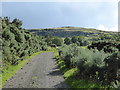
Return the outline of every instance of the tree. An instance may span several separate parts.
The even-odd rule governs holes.
[[[73,43],[77,43],[75,42],[79,39],[78,38],[77,36],[73,36],[71,40]]]
[[[45,39],[46,37],[45,42],[47,42],[47,45],[51,46],[52,42],[52,38],[54,37],[46,35],[45,37]]]
[[[20,21],[20,20],[16,18],[11,22],[16,25],[16,27],[20,28],[18,27],[22,26],[22,21]]]
[[[67,45],[71,44],[71,39],[67,37],[64,39],[64,43]]]
[[[56,46],[61,46],[63,44],[63,40],[60,38],[56,37],[52,39],[52,43],[58,45]]]

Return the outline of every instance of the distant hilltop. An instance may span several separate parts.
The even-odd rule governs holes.
[[[28,29],[29,31],[36,35],[38,35],[42,36],[40,35],[44,36],[48,35],[53,36],[62,37],[66,37],[79,36],[83,36],[87,37],[92,36],[96,36],[102,34],[109,34],[110,35],[117,34],[117,32],[108,31],[104,31],[92,28],[88,28],[78,27],[69,26],[65,26],[65,27],[49,28],[39,29]]]

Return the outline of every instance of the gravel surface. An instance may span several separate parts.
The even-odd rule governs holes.
[[[64,83],[64,79],[61,73],[57,67],[57,65],[55,63],[54,56],[53,52],[43,52],[45,53],[41,53],[38,55],[29,60],[29,62],[24,65],[24,67],[19,70],[11,79],[7,81],[4,87],[5,88],[68,88],[69,86]]]

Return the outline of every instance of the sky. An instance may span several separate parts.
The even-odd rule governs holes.
[[[118,31],[118,3],[116,2],[2,2],[2,17],[8,16],[9,17],[10,17],[12,21],[15,18],[22,20],[23,24],[23,28],[29,29],[46,28],[61,27],[66,26],[83,27],[90,28],[94,28],[107,31]],[[0,6],[1,8],[1,4],[0,2]]]

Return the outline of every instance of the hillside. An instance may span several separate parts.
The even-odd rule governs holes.
[[[111,32],[103,31],[95,29],[89,28],[74,27],[70,27],[68,26],[66,27],[53,28],[39,29],[29,29],[29,31],[36,35],[40,35],[45,36],[47,35],[61,37],[66,37],[79,36],[83,36],[87,37],[92,36],[96,36],[104,34],[113,35],[114,34],[118,34],[115,32]]]
[[[22,27],[23,22],[16,18],[11,21],[10,21],[8,17],[3,17],[5,18],[0,18],[2,21],[2,36],[0,40],[2,43],[2,48],[1,52],[2,58],[1,57],[2,65],[1,64],[2,69],[0,79],[2,76],[2,86],[0,83],[0,87],[4,86],[5,84],[5,88],[8,87],[21,88],[46,87],[55,88],[59,87],[59,86],[63,88],[67,86],[71,88],[119,88],[120,86],[120,50],[120,38],[117,32],[107,32],[94,29],[75,27],[63,27],[55,28],[39,29],[35,29],[27,30],[23,28]],[[31,57],[35,56],[35,58]],[[62,74],[60,73],[58,72],[62,72]]]

